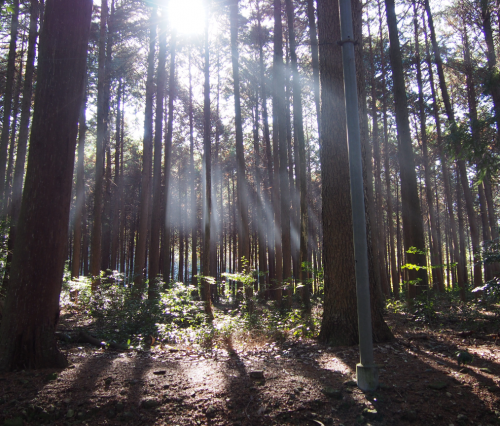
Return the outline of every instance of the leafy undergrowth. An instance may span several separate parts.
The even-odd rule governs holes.
[[[311,316],[304,316],[299,308],[279,311],[270,302],[253,301],[253,314],[247,314],[244,303],[237,308],[234,300],[222,298],[215,306],[215,320],[210,325],[200,313],[202,308],[193,297],[193,289],[176,284],[155,303],[135,298],[119,285],[110,285],[92,298],[81,288],[77,303],[64,296],[59,329],[65,334],[82,328],[104,341],[126,344],[129,349],[116,351],[83,343],[61,341],[61,349],[70,360],[70,367],[62,370],[26,371],[0,374],[0,424],[109,425],[298,425],[472,425],[494,425],[500,423],[500,348],[497,344],[500,311],[498,304],[475,301],[461,304],[453,293],[437,297],[430,294],[417,301],[411,310],[398,301],[389,303],[385,318],[396,337],[395,342],[374,344],[375,361],[379,366],[381,386],[375,393],[365,393],[356,387],[355,372],[359,356],[357,347],[330,347],[316,341],[322,309],[316,304]],[[466,366],[457,364],[457,354],[465,354]]]

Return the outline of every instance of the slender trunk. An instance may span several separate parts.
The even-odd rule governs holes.
[[[168,110],[167,129],[165,138],[164,169],[164,175],[165,183],[164,188],[165,194],[164,201],[165,211],[164,218],[165,218],[163,238],[164,243],[162,246],[164,266],[163,267],[163,274],[165,278],[165,282],[168,283],[168,278],[172,268],[171,259],[171,225],[169,221],[169,208],[171,208],[171,190],[170,186],[171,176],[172,138],[173,140],[173,116],[174,110],[173,106],[176,95],[175,78],[175,72],[176,48],[177,36],[174,30],[171,35],[170,46],[170,58],[169,83],[169,97]]]
[[[274,46],[273,69],[273,162],[274,166],[273,187],[273,207],[275,218],[275,260],[276,264],[274,288],[274,299],[281,303],[282,293],[281,287],[283,279],[283,257],[282,234],[282,207],[280,185],[281,180],[280,175],[281,168],[286,168],[286,152],[284,152],[284,160],[281,159],[280,152],[280,147],[286,145],[286,125],[284,115],[284,74],[282,38],[283,38],[281,16],[281,0],[274,0],[273,6],[274,14]],[[286,172],[283,179],[287,179]],[[283,161],[283,165],[279,164]]]
[[[107,0],[101,0],[100,36],[99,41],[98,66],[98,83],[97,106],[97,124],[96,147],[95,181],[93,223],[91,242],[91,250],[90,273],[93,278],[92,283],[92,291],[96,291],[100,283],[101,249],[102,215],[103,185],[104,173],[104,143],[107,127],[104,104],[105,98],[105,89],[106,71],[105,67],[106,59],[106,30],[108,10],[108,5]]]
[[[16,48],[18,33],[19,9],[19,0],[14,0],[12,6],[12,13],[10,33],[10,37],[9,52],[7,62],[7,68],[5,92],[3,96],[3,107],[2,130],[0,136],[0,199],[4,200],[6,168],[7,168],[7,156],[10,132],[10,124],[15,73]],[[4,210],[1,215],[3,217],[6,213]]]
[[[117,95],[115,141],[114,170],[113,188],[114,187],[112,202],[112,219],[111,248],[111,261],[110,266],[113,270],[117,269],[120,270],[118,266],[119,252],[120,219],[121,201],[123,194],[121,175],[120,171],[121,161],[120,163],[121,155],[123,150],[121,138],[121,108],[122,86],[122,81],[120,77],[118,84]],[[124,272],[122,268],[121,272]]]
[[[157,7],[152,8],[150,20],[150,38],[148,58],[148,65],[146,83],[145,115],[144,124],[143,149],[143,159],[141,179],[141,197],[139,217],[138,235],[135,252],[134,271],[134,287],[139,297],[145,291],[145,278],[146,254],[148,231],[148,227],[150,196],[150,187],[152,163],[153,113],[153,105],[154,87],[153,80],[155,57],[155,52],[157,25]]]
[[[149,256],[149,275],[150,283],[148,291],[148,297],[153,298],[157,297],[157,289],[158,285],[157,280],[160,270],[160,239],[161,229],[162,199],[161,181],[162,173],[161,169],[162,157],[163,125],[166,70],[166,30],[162,28],[159,34],[159,45],[158,64],[156,84],[156,109],[155,120],[153,174],[153,196],[151,218],[151,230]]]
[[[413,265],[426,266],[425,243],[424,230],[416,177],[414,159],[408,114],[408,108],[404,75],[395,8],[394,0],[385,0],[390,43],[390,57],[393,79],[396,120],[399,143],[398,147],[401,182],[402,213],[403,223],[403,239],[407,263]],[[413,298],[428,287],[427,269],[422,268],[418,270],[414,269],[408,269],[408,299],[410,303]]]
[[[314,0],[307,0],[307,13],[309,28],[309,35],[311,47],[311,53],[314,90],[314,100],[317,118],[318,140],[321,141],[319,133],[321,128],[320,123],[320,96],[319,73],[319,66],[318,45],[315,14]]]
[[[384,166],[386,189],[387,212],[389,233],[389,244],[392,287],[393,294],[395,299],[399,301],[399,294],[400,286],[398,270],[396,259],[394,235],[393,201],[392,196],[390,162],[390,152],[388,129],[387,99],[386,68],[384,42],[382,21],[381,4],[380,0],[378,2],[380,50],[381,73],[382,79],[381,83],[382,89],[382,105],[383,123],[384,145]]]
[[[480,261],[479,230],[478,232],[476,215],[474,209],[472,193],[469,184],[465,161],[461,156],[462,147],[458,138],[458,130],[450,100],[444,74],[442,60],[437,42],[432,15],[428,0],[423,0],[428,18],[428,22],[435,61],[438,73],[439,83],[452,136],[458,169],[460,173],[460,180],[463,187],[464,196],[471,236],[472,245],[474,256],[474,287],[480,286],[482,282],[482,273]]]
[[[418,101],[420,124],[420,130],[422,142],[422,158],[424,169],[425,192],[427,204],[429,212],[430,224],[430,242],[431,260],[433,283],[433,287],[440,292],[444,292],[444,280],[442,270],[440,266],[439,249],[439,244],[437,234],[437,229],[436,216],[434,208],[431,178],[431,172],[429,162],[426,115],[423,90],[423,83],[421,67],[419,33],[418,18],[416,9],[415,0],[413,0],[415,36],[415,61],[417,74],[418,94]]]
[[[211,275],[210,266],[210,256],[211,194],[211,120],[210,97],[210,75],[209,70],[210,66],[209,55],[209,20],[210,12],[207,7],[205,24],[204,69],[204,105],[203,109],[204,117],[204,170],[205,174],[204,179],[205,188],[204,195],[205,195],[203,216],[204,230],[202,272],[204,277],[208,277]],[[213,318],[210,290],[210,282],[206,278],[202,280],[202,299],[204,300],[205,312],[210,322]]]
[[[192,236],[192,284],[196,286],[197,280],[196,275],[198,274],[197,265],[197,211],[198,213],[197,204],[197,200],[195,190],[195,179],[194,156],[194,132],[193,115],[192,86],[191,63],[191,50],[189,50],[189,117],[190,139],[190,172],[191,194],[191,222],[192,226],[191,230]]]
[[[76,181],[76,193],[75,214],[74,223],[73,260],[71,274],[71,278],[79,277],[81,250],[83,219],[83,210],[85,203],[85,180],[84,167],[85,145],[85,138],[87,129],[85,116],[86,108],[86,100],[87,82],[84,83],[84,92],[83,101],[80,109],[78,143],[78,157]]]

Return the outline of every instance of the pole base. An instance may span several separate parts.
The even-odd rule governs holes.
[[[356,365],[357,386],[363,391],[367,391],[369,392],[374,391],[378,388],[379,382],[379,370],[377,366],[373,365],[365,365],[365,366],[360,363]]]

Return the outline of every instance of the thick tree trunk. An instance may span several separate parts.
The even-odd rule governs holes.
[[[19,220],[19,227],[14,250],[11,284],[7,295],[0,335],[0,368],[8,370],[35,368],[61,367],[67,364],[63,355],[58,351],[54,334],[59,314],[59,300],[66,249],[78,116],[82,101],[92,5],[90,0],[76,0],[70,3],[62,0],[48,0],[40,43],[39,65],[27,176]]]

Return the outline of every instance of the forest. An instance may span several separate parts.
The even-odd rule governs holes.
[[[499,364],[500,310],[499,172],[500,164],[500,2],[489,0],[330,0],[2,0],[0,8],[0,419],[5,425],[46,424],[181,424],[185,425],[384,424],[498,424],[500,420],[500,368]],[[365,367],[376,373],[373,390],[359,384]],[[359,149],[359,169],[352,164]]]

